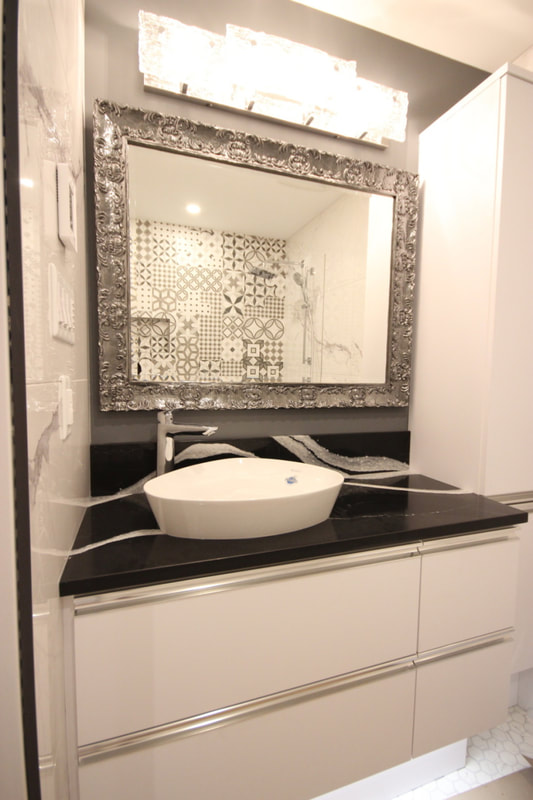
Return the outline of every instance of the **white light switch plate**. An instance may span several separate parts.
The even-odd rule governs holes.
[[[76,252],[77,250],[77,225],[76,202],[76,187],[74,178],[69,164],[65,163],[58,163],[56,175],[57,187],[57,204],[58,226],[58,235],[64,246]]]
[[[61,440],[66,439],[70,433],[73,422],[73,394],[71,386],[71,379],[67,376],[63,375],[59,377],[58,398],[59,435]]]

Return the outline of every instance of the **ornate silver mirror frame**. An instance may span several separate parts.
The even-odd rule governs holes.
[[[418,177],[402,170],[259,137],[252,134],[209,126],[180,117],[169,116],[97,100],[94,106],[94,155],[99,338],[99,378],[100,408],[104,410],[291,408],[407,406],[409,394],[416,230],[418,203]],[[387,365],[387,375],[384,384],[181,383],[143,384],[129,379],[129,281],[127,144],[145,145],[180,154],[190,155],[230,164],[392,196],[394,200],[394,218]]]

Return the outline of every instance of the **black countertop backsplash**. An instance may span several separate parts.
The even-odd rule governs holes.
[[[91,491],[93,496],[99,496],[113,494],[135,483],[156,469],[156,447],[155,443],[142,443],[100,444],[91,446]],[[334,434],[313,435],[314,440],[331,452],[352,457],[371,456],[385,457],[409,463],[410,434],[408,430],[391,432]],[[253,437],[227,440],[218,432],[207,440],[197,436],[181,436],[175,443],[175,452],[178,453],[194,443],[202,442],[227,442],[239,448],[253,452],[260,458],[294,458],[271,437]]]

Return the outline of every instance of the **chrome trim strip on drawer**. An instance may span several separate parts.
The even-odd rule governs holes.
[[[511,505],[530,503],[533,503],[533,489],[528,491],[495,495],[491,495],[490,499],[506,504]]]
[[[514,628],[510,627],[488,634],[482,635],[462,642],[456,643],[424,652],[415,656],[414,661],[415,666],[417,666],[437,661],[488,647],[508,641],[512,641],[512,636],[514,632]]]
[[[418,556],[416,543],[402,546],[302,561],[262,568],[251,568],[238,572],[230,572],[215,576],[173,581],[165,584],[135,588],[95,595],[79,596],[74,598],[74,613],[78,615],[149,602],[182,598],[198,595],[209,594],[262,583],[383,562],[392,561]]]
[[[55,758],[52,754],[39,755],[38,762],[39,770],[41,774],[45,772],[53,771],[57,765]]]
[[[297,687],[264,697],[147,729],[80,746],[78,750],[78,760],[80,764],[114,755],[125,750],[135,749],[159,743],[162,740],[184,738],[195,734],[204,733],[252,717],[342,691],[352,687],[388,677],[408,671],[414,670],[413,655],[384,665],[345,674],[302,686]]]
[[[490,543],[494,543],[507,540],[513,540],[518,538],[514,528],[507,527],[490,531],[446,537],[442,539],[425,540],[418,548],[420,554],[440,552],[451,550],[457,550],[468,547],[485,545]]]

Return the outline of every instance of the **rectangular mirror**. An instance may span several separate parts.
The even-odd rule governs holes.
[[[95,182],[99,302],[100,392],[102,409],[292,407],[406,405],[408,396],[418,178],[410,173],[172,117],[97,101],[95,108]]]

